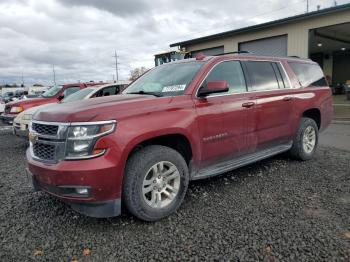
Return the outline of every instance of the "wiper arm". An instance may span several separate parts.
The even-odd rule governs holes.
[[[148,95],[152,95],[158,97],[162,97],[162,94],[159,92],[150,92],[142,90],[139,90],[141,91],[126,93],[129,94],[133,94]]]

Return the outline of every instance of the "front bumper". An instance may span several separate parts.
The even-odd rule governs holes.
[[[35,189],[44,191],[56,197],[69,204],[73,210],[91,217],[111,217],[120,215],[121,211],[121,175],[118,170],[113,161],[110,161],[108,154],[104,156],[93,159],[74,161],[62,161],[56,164],[47,164],[34,160],[31,155],[28,149],[27,151],[28,173],[32,180]],[[89,193],[85,195],[79,195],[76,191],[77,188],[87,188]]]
[[[64,200],[63,201],[67,203],[71,208],[77,212],[90,217],[101,218],[113,217],[121,215],[121,199],[114,199],[112,200],[103,201],[87,202],[75,202]],[[48,185],[40,182],[31,174],[28,169],[27,172],[32,180],[33,188],[38,191],[44,191],[54,195],[59,192],[64,193],[64,187],[54,186]]]
[[[1,121],[6,124],[10,125],[14,124],[13,123],[14,118],[18,115],[6,114],[1,114],[0,117]]]

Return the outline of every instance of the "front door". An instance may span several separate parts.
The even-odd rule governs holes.
[[[215,94],[210,95],[204,99],[198,99],[196,103],[197,114],[199,115],[199,128],[202,138],[202,167],[204,167],[231,159],[240,155],[247,153],[251,145],[249,143],[249,132],[248,127],[253,128],[253,119],[254,113],[253,108],[254,102],[249,99],[245,79],[240,61],[231,60],[233,61],[224,61],[214,66],[204,81],[204,84],[210,81],[227,81],[229,85],[229,91],[225,93]]]
[[[198,98],[195,100],[195,104],[197,115],[197,123],[199,132],[201,147],[200,168],[214,164],[220,159],[224,156],[224,143],[222,137],[225,133],[223,125],[222,112],[222,97],[209,97],[207,98]]]

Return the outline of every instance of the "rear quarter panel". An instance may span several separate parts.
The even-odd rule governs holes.
[[[281,61],[288,75],[291,82],[292,88],[290,91],[293,98],[293,131],[296,132],[299,126],[300,120],[304,112],[310,109],[319,109],[321,117],[321,122],[320,131],[323,131],[331,123],[333,116],[333,102],[331,89],[327,86],[323,87],[301,87],[300,83],[287,61]]]

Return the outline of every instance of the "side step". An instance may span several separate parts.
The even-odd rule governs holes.
[[[251,154],[242,156],[238,158],[216,164],[203,169],[192,175],[192,180],[195,180],[209,177],[221,174],[258,161],[289,150],[292,146],[292,141],[287,144],[279,145],[271,148],[262,150]]]

